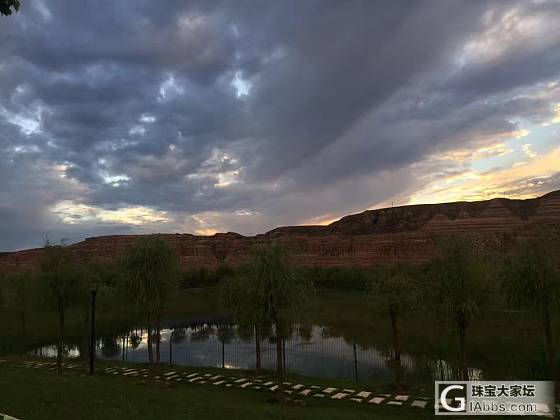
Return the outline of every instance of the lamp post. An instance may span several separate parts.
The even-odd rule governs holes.
[[[89,371],[89,375],[93,375],[94,370],[95,348],[95,308],[97,288],[96,284],[92,284],[90,288],[91,296],[91,323],[90,346],[90,350]]]

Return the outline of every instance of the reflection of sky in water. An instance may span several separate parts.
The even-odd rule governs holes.
[[[309,340],[303,339],[297,332],[285,341],[286,357],[286,367],[289,372],[315,377],[355,379],[356,373],[360,380],[371,378],[380,379],[391,379],[394,375],[387,363],[388,356],[375,348],[366,349],[346,342],[344,338],[328,336],[320,326],[312,326]],[[177,329],[172,340],[172,363],[194,366],[222,367],[222,343],[219,339],[216,327],[204,325],[193,328]],[[135,362],[148,362],[147,335],[145,330],[136,329],[130,332],[128,341],[124,339],[124,353],[122,337],[109,338],[104,337],[98,341],[96,353],[99,358],[120,360],[124,359]],[[223,346],[225,367],[230,368],[255,369],[255,343],[253,338],[246,341],[240,338],[234,327],[232,335]],[[448,377],[450,368],[448,362],[432,363],[431,367],[404,353],[401,357],[404,370],[402,375],[407,376],[431,378],[430,370],[439,376]],[[276,352],[275,343],[264,337],[261,341],[261,362],[264,369],[274,370],[276,365]],[[162,329],[161,334],[160,354],[162,363],[169,362],[171,329]],[[47,346],[42,349],[42,356],[56,356],[56,346]],[[69,357],[79,357],[79,350],[73,347],[69,352]],[[131,337],[137,335],[141,340],[134,348]],[[475,376],[481,375],[479,370]]]

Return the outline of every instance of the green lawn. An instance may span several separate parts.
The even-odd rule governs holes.
[[[104,375],[83,376],[67,373],[61,376],[47,370],[10,367],[0,367],[0,412],[28,420],[51,419],[161,419],[248,419],[300,419],[304,420],[319,419],[387,419],[420,420],[433,417],[432,413],[426,410],[401,407],[383,407],[347,402],[306,399],[307,406],[282,406],[267,401],[273,394],[254,390],[226,389],[201,385],[191,385],[183,384],[172,386],[153,384],[147,385],[138,383],[138,379]]]

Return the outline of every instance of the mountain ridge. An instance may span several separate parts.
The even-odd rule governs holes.
[[[298,251],[296,258],[300,264],[324,266],[371,265],[395,261],[424,262],[433,257],[434,251],[430,238],[434,235],[470,233],[481,234],[506,233],[516,236],[530,235],[538,225],[560,225],[560,189],[541,196],[528,199],[493,198],[481,201],[463,201],[446,203],[409,205],[369,210],[345,216],[327,225],[306,225],[278,227],[261,234],[246,236],[233,232],[202,236],[185,233],[161,234],[175,249],[184,268],[215,267],[220,264],[238,265],[246,261],[249,249],[253,244],[277,240],[291,242]],[[87,238],[69,246],[81,261],[110,261],[142,235],[111,235]],[[43,248],[0,253],[0,271],[38,266]]]

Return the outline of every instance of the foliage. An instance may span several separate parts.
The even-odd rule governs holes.
[[[515,250],[504,259],[502,278],[501,284],[507,304],[517,308],[537,310],[537,312],[545,306],[557,306],[560,302],[560,256],[557,243],[545,238],[522,241]]]
[[[130,302],[147,316],[156,316],[160,314],[171,290],[175,287],[179,271],[179,265],[177,256],[166,241],[156,235],[150,235],[139,239],[126,253],[123,262],[123,274],[120,285]]]
[[[265,326],[274,324],[282,335],[291,332],[293,325],[300,319],[313,287],[306,276],[298,276],[296,271],[290,263],[288,250],[282,245],[278,244],[256,246],[252,249],[249,262],[238,274],[224,282],[223,295],[226,306],[232,311],[237,322],[241,324],[257,324]]]
[[[413,309],[417,306],[420,295],[420,291],[418,285],[418,280],[412,277],[410,268],[405,266],[397,265],[395,266],[379,267],[371,271],[368,287],[367,299],[370,306],[374,311],[384,313],[391,313],[400,316]]]
[[[358,267],[314,267],[302,270],[304,275],[307,276],[316,288],[350,290],[367,290],[370,273],[368,268]]]
[[[496,261],[494,256],[488,253],[481,253],[477,239],[472,237],[444,237],[438,239],[437,244],[439,253],[438,258],[428,267],[425,292],[436,305],[436,309],[440,309],[440,314],[453,323],[460,329],[470,327],[482,305],[495,301],[497,282]]]
[[[185,271],[182,275],[180,282],[180,287],[184,289],[202,287],[209,287],[218,285],[226,279],[234,275],[234,270],[228,266],[223,264],[218,266],[216,270],[211,270],[204,268],[193,270]]]
[[[14,11],[18,12],[21,4],[19,0],[0,0],[0,15],[8,16],[12,14],[13,12]]]

